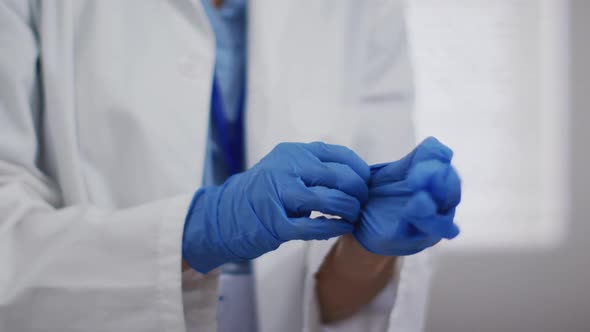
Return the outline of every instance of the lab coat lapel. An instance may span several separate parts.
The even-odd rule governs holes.
[[[345,111],[342,105],[338,105],[340,86],[331,73],[337,65],[331,66],[329,71],[315,75],[331,83],[321,91],[311,93],[308,87],[309,81],[308,76],[297,73],[302,67],[308,73],[318,67],[314,57],[308,56],[309,50],[298,50],[298,47],[307,45],[308,30],[296,28],[305,20],[305,10],[296,10],[297,2],[274,1],[261,3],[252,1],[249,5],[249,32],[248,95],[246,109],[246,132],[248,164],[253,165],[265,155],[277,144],[284,141],[295,141],[306,142],[318,140],[347,145],[347,128],[354,124],[350,116],[341,116]],[[303,292],[306,273],[306,262],[309,248],[308,243],[301,241],[292,241],[283,244],[278,250],[266,254],[254,261],[254,265],[259,327],[261,331],[301,331],[303,325],[304,296]],[[341,115],[334,119],[334,114]]]

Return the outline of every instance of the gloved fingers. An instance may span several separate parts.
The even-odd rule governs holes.
[[[446,234],[443,237],[443,238],[448,239],[452,239],[456,237],[460,234],[460,229],[457,224],[453,223],[449,229],[448,229]]]
[[[437,160],[447,164],[451,162],[453,155],[453,151],[434,137],[428,137],[418,145],[413,152],[412,161],[411,166],[423,161],[432,160]]]
[[[458,206],[461,201],[461,181],[459,176],[454,167],[449,165],[446,172],[437,173],[432,180],[432,192],[439,205],[439,213],[444,213]]]
[[[331,163],[337,163],[347,165],[359,175],[364,182],[368,182],[370,175],[370,171],[369,167],[364,160],[363,160],[353,151],[345,146],[328,144],[321,142],[314,142],[305,144],[306,149],[309,151],[322,162]]]
[[[371,174],[369,185],[372,186],[377,186],[401,181],[405,179],[409,168],[409,164],[408,160],[401,160],[388,163],[379,164],[370,166]]]
[[[369,188],[369,195],[371,198],[376,197],[386,197],[403,196],[407,196],[413,194],[414,190],[409,187],[407,181],[398,181],[396,182],[384,183],[377,185],[371,185]]]
[[[433,160],[421,162],[411,168],[407,177],[408,186],[414,191],[426,190],[431,191],[431,186],[434,176],[438,173],[446,174],[448,167],[448,165],[439,161]]]
[[[334,189],[337,189],[347,194],[356,197],[363,205],[368,199],[368,188],[366,183],[352,168],[347,165],[330,162],[324,162],[301,170],[300,177],[307,186],[322,186]]]
[[[450,239],[458,235],[459,231],[458,227],[453,223],[454,217],[454,209],[443,215],[437,214],[437,206],[432,197],[427,193],[423,191],[420,191],[409,199],[404,208],[402,216],[414,227],[421,233],[437,237]]]
[[[345,221],[334,219],[329,219],[324,217],[312,218],[300,217],[302,218],[291,218],[287,221],[291,224],[291,240],[299,239],[300,240],[325,240],[334,237],[350,233],[354,230],[354,225]]]
[[[460,203],[461,197],[461,184],[460,179],[455,169],[450,165],[434,160],[430,160],[418,164],[412,167],[408,176],[408,185],[410,189],[415,191],[424,190],[429,191],[437,203],[439,212],[443,213],[455,207]]]
[[[459,230],[457,226],[453,223],[453,219],[451,217],[443,215],[438,215],[431,217],[419,218],[411,220],[410,223],[422,232],[438,238],[442,238],[451,239],[455,237],[459,234]]]
[[[400,160],[385,164],[371,165],[371,178],[370,182],[372,185],[399,181],[406,179],[409,171],[413,166],[421,162],[429,160],[436,160],[448,164],[452,159],[453,154],[452,150],[433,137],[428,137],[411,152]]]
[[[332,215],[338,216],[349,222],[355,222],[358,218],[361,212],[361,204],[358,199],[343,192],[338,190],[320,186],[309,187],[301,186],[295,186],[285,189],[281,196],[282,201],[288,215],[309,215],[312,211],[316,211]]]
[[[413,255],[418,253],[435,245],[440,242],[440,238],[432,236],[425,234],[419,236],[408,241],[407,246],[399,251],[398,255],[403,256]]]
[[[459,235],[460,231],[460,229],[456,223],[455,224],[455,219],[456,207],[454,207],[442,214],[443,216],[452,220],[452,225],[448,228],[446,233],[444,235],[443,233],[443,238],[447,239],[451,239]],[[441,215],[440,211],[438,215]]]
[[[402,213],[402,217],[406,218],[410,220],[429,218],[435,217],[438,208],[436,204],[432,198],[426,191],[420,191],[415,194],[407,201]]]

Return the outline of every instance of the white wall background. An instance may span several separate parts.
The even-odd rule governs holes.
[[[408,21],[416,78],[416,114],[419,136],[436,136],[456,151],[454,162],[462,174],[464,194],[462,205],[456,216],[464,235],[452,242],[452,247],[477,248],[551,247],[561,242],[567,226],[562,221],[568,210],[564,208],[567,197],[565,154],[567,122],[563,111],[567,102],[567,12],[567,4],[562,0],[408,0]]]
[[[439,270],[435,276],[427,326],[427,332],[496,332],[501,331],[570,332],[590,331],[590,131],[588,127],[590,123],[590,0],[570,0],[571,53],[571,121],[568,177],[571,183],[570,196],[571,220],[563,220],[568,227],[564,242],[556,248],[541,248],[531,247],[454,251],[444,253],[439,261]]]

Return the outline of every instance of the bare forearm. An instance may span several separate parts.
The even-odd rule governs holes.
[[[190,267],[187,262],[183,259],[182,261],[181,270],[183,272],[189,269],[190,269]]]
[[[340,237],[324,261],[317,275],[317,293],[319,301],[322,321],[327,324],[350,317],[365,305],[369,303],[389,282],[393,275],[397,257],[388,257],[372,254],[359,245],[351,235]]]

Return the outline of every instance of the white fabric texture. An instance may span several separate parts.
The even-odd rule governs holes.
[[[185,54],[189,39],[206,55],[207,33],[180,19],[176,8],[153,1],[139,5],[131,2],[95,1],[28,2],[19,1],[0,1],[0,208],[0,331],[184,331],[180,265],[181,239],[185,215],[194,189],[198,186],[202,155],[189,152],[204,144],[207,113],[194,111],[207,108],[208,85],[185,75],[176,64],[161,60],[171,55]],[[150,52],[154,38],[165,40],[166,48],[157,52]],[[162,26],[155,27],[146,17],[161,17]],[[200,304],[208,308],[217,302],[214,297]],[[161,110],[175,110],[175,117]],[[206,57],[200,63],[211,66]]]
[[[414,90],[406,37],[404,15],[404,3],[400,0],[368,1],[330,1],[267,2],[250,2],[249,57],[247,127],[248,153],[250,165],[260,159],[277,143],[283,141],[322,141],[349,146],[369,163],[389,161],[400,158],[413,148],[415,142],[412,110]],[[320,331],[313,276],[317,271],[310,261],[321,262],[327,253],[326,242],[291,242],[255,260],[255,272],[260,328],[262,332],[285,331]],[[356,331],[359,325],[368,327],[364,331],[414,332],[422,330],[427,300],[430,271],[426,253],[404,259],[394,307],[388,315],[376,315],[375,319],[368,318],[374,311],[362,311],[338,327],[338,331]],[[276,272],[281,270],[281,278],[277,278]]]
[[[184,218],[192,194],[201,182],[213,63],[213,41],[207,20],[198,2],[188,0],[162,1],[71,0],[55,1],[0,0],[0,249],[0,331],[185,331],[184,314],[197,331],[215,331],[216,275],[181,275],[181,241]],[[253,1],[249,14],[249,45],[247,119],[247,147],[249,164],[255,163],[278,142],[319,140],[349,146],[370,163],[398,159],[414,146],[412,103],[413,92],[411,68],[407,55],[401,0],[347,1],[334,0],[310,1]],[[321,331],[316,313],[308,313],[314,300],[311,260],[322,262],[325,248],[312,242],[290,242],[254,261],[260,332]],[[406,259],[400,274],[395,304],[388,322],[390,331],[419,331],[422,326],[428,270],[419,255]],[[383,314],[374,319],[363,310],[354,319],[372,322],[370,331],[382,331]]]

